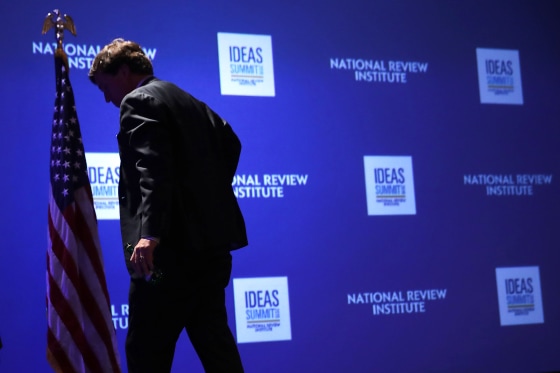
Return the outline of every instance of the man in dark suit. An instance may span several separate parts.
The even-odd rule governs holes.
[[[121,232],[127,265],[131,278],[129,297],[129,325],[126,343],[128,372],[170,372],[172,364],[176,341],[184,328],[206,371],[234,373],[243,371],[236,343],[228,326],[225,303],[225,288],[230,280],[232,260],[230,251],[246,246],[247,240],[244,221],[232,188],[232,182],[239,159],[241,144],[231,127],[206,105],[172,83],[154,78],[152,63],[137,43],[117,38],[98,53],[89,72],[90,79],[103,93],[106,101],[120,108],[120,129],[117,138],[121,160],[119,190]]]

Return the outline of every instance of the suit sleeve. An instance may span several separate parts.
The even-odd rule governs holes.
[[[171,191],[171,172],[172,164],[170,127],[165,108],[163,104],[153,97],[142,93],[137,93],[126,96],[121,105],[121,127],[119,137],[119,147],[121,154],[121,167],[125,167],[130,188],[138,188],[140,191],[132,191],[131,194],[136,196],[137,200],[130,205],[137,209],[131,213],[141,214],[140,237],[150,236],[155,237],[161,237],[164,218],[169,198]]]
[[[231,183],[237,169],[241,151],[241,143],[228,122],[223,119],[209,107],[205,105],[207,116],[218,135],[217,137],[220,144],[220,148],[223,153],[223,160],[229,183]]]

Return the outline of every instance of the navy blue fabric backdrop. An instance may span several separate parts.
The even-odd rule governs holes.
[[[389,2],[350,0],[261,2],[253,1],[98,1],[94,3],[29,1],[1,3],[3,19],[0,98],[4,122],[0,142],[2,216],[0,255],[0,372],[46,372],[45,267],[50,134],[54,97],[54,31],[41,35],[42,21],[54,8],[72,16],[79,35],[66,33],[64,41],[71,66],[70,73],[94,192],[113,316],[123,362],[126,330],[128,279],[121,253],[118,222],[110,205],[117,180],[105,176],[116,167],[118,112],[87,79],[88,68],[98,49],[118,36],[139,42],[153,59],[156,76],[174,82],[202,100],[229,121],[243,142],[242,158],[233,185],[246,219],[250,246],[234,253],[234,268],[227,296],[229,317],[247,372],[539,372],[560,370],[560,234],[559,146],[560,140],[560,6],[557,1],[522,2],[500,1],[411,1]],[[178,343],[173,372],[203,372],[185,334]]]

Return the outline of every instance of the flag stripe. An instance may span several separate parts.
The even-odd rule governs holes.
[[[62,347],[59,342],[50,328],[49,328],[47,332],[47,340],[48,350],[47,357],[50,364],[54,371],[58,373],[75,373],[76,371],[73,366],[71,362],[66,355]]]
[[[76,258],[69,259],[71,255],[71,251],[56,249],[53,252],[60,263],[56,266],[64,269],[70,282],[66,285],[68,293],[72,293],[73,297],[79,298],[81,304],[80,309],[73,308],[75,314],[82,318],[88,318],[88,320],[82,320],[81,322],[84,328],[93,327],[89,334],[90,340],[94,338],[98,340],[98,343],[90,342],[91,347],[96,351],[96,355],[103,355],[104,359],[100,359],[102,362],[108,359],[113,370],[117,369],[118,364],[114,354],[111,353],[112,348],[111,333],[113,326],[111,319],[104,319],[102,312],[99,306],[106,304],[109,309],[110,305],[104,296],[99,283],[95,278],[96,274],[93,270],[88,256],[80,255]],[[75,242],[78,248],[77,252],[85,252],[84,248],[80,247],[80,242],[85,242],[84,240],[80,241],[75,240],[72,233],[75,230],[65,224],[69,221],[80,220],[75,215],[79,215],[79,211],[68,210],[65,217],[58,214],[58,210],[54,209],[50,214],[63,221],[55,225],[65,228],[63,230],[67,235],[64,239],[65,242]],[[49,228],[54,229],[54,225],[50,221]],[[51,232],[51,236],[58,235],[58,232]],[[79,265],[80,270],[79,272],[75,262]]]
[[[71,230],[81,237],[80,241],[83,245],[86,253],[95,273],[97,285],[100,285],[98,295],[101,296],[103,295],[106,306],[110,307],[109,296],[106,285],[103,266],[101,262],[101,252],[99,240],[96,232],[92,232],[93,228],[97,229],[97,223],[94,218],[95,214],[93,207],[93,201],[91,194],[87,195],[87,192],[83,187],[76,192],[76,210],[75,221],[70,220]],[[78,194],[85,194],[81,199]]]
[[[110,309],[109,295],[108,295],[103,272],[103,268],[100,259],[100,245],[94,245],[100,241],[88,228],[96,226],[96,221],[86,223],[87,212],[94,216],[91,195],[87,196],[86,190],[82,188],[76,192],[76,196],[84,194],[83,198],[76,198],[76,202],[77,208],[72,219],[67,219],[68,222],[72,222],[70,232],[76,232],[82,239],[78,242],[84,244],[84,249],[79,251],[88,253],[88,256],[80,256],[79,260],[81,264],[79,294],[83,305],[93,323],[92,323],[100,337],[107,350],[108,356],[111,360],[111,364],[115,369],[118,364],[115,356],[111,352],[112,343],[111,338],[111,331],[114,327],[111,318],[104,319],[103,315],[99,306],[104,306],[108,309]],[[86,208],[86,214],[82,213],[81,208]]]
[[[82,367],[76,371],[83,372],[85,368],[83,359],[80,352],[79,348],[74,341],[72,335],[62,321],[63,315],[58,314],[53,304],[50,304],[48,310],[49,320],[49,327],[56,331],[60,344],[64,345],[66,353],[66,357],[72,361],[74,367]],[[96,345],[101,345],[101,342],[98,341],[93,334],[87,333],[86,326],[90,323],[83,313],[77,301],[67,303],[77,317],[82,317],[80,323],[84,326],[84,330],[89,339],[88,341],[94,351]],[[58,258],[54,254],[49,257],[48,263],[53,270],[51,277],[54,280],[64,278],[62,269],[62,265],[58,262]],[[78,299],[77,291],[69,281],[65,281],[64,286],[66,299]],[[58,299],[53,297],[53,303]],[[61,288],[60,284],[53,285]]]
[[[76,368],[83,365],[80,353],[64,323],[56,311],[52,302],[56,301],[51,293],[50,286],[59,286],[59,284],[51,285],[52,278],[60,280],[64,278],[62,267],[57,258],[52,251],[52,246],[49,245],[47,256],[47,312],[48,332],[52,333],[52,337],[48,339],[48,354],[51,353],[49,361],[56,360],[58,363],[56,368],[53,364],[53,368],[56,372],[58,366],[61,367],[63,372],[70,371],[80,372],[84,370]]]
[[[49,276],[49,290],[54,310],[66,327],[78,349],[86,365],[92,370],[97,372],[101,372],[101,367],[97,358],[89,345],[88,341],[81,324],[77,316],[73,311],[71,306],[62,291],[57,285],[52,276]]]

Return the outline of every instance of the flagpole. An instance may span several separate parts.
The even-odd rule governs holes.
[[[43,35],[54,26],[57,45],[55,55],[56,96],[52,123],[48,227],[47,268],[46,274],[47,292],[46,296],[47,314],[47,360],[56,373],[121,373],[115,328],[113,324],[96,217],[83,144],[69,73],[68,58],[63,48],[64,30],[69,30],[75,37],[76,31],[72,18],[56,9],[48,14],[43,24]]]

